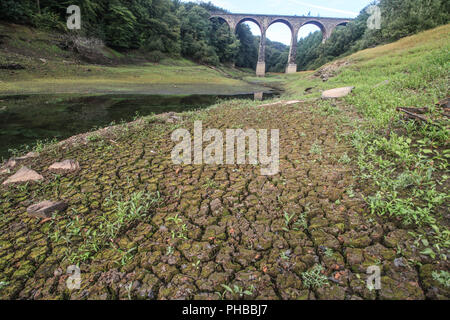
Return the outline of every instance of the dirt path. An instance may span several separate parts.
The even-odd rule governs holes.
[[[225,298],[292,299],[406,299],[443,298],[449,294],[431,280],[431,271],[437,268],[425,257],[419,255],[407,230],[399,228],[397,223],[370,216],[363,200],[364,189],[353,176],[353,168],[343,163],[352,150],[336,138],[336,132],[343,133],[350,128],[338,123],[334,117],[319,112],[316,105],[301,103],[287,106],[239,107],[239,102],[227,102],[227,106],[198,113],[195,117],[203,122],[203,128],[231,129],[235,128],[280,129],[280,174],[271,177],[261,176],[258,166],[173,166],[170,156],[174,143],[169,139],[175,125],[154,123],[114,139],[99,139],[82,148],[58,149],[23,163],[44,175],[45,182],[24,187],[0,187],[0,270],[0,298],[143,299],[213,299]],[[40,222],[26,213],[26,206],[45,199],[65,200],[70,208],[52,221]],[[136,205],[152,202],[148,216],[123,222],[115,232],[111,231],[123,208],[132,208],[128,198],[142,191],[149,195],[141,203],[137,195]],[[68,158],[79,160],[82,170],[76,175],[56,176],[45,171],[52,162]],[[72,291],[66,289],[67,267],[78,262],[81,269],[81,289]],[[370,291],[366,286],[367,268],[374,265],[381,267],[382,291]],[[179,125],[192,130],[192,117]],[[324,271],[313,274],[320,264]],[[222,285],[230,287],[235,293],[228,292]]]

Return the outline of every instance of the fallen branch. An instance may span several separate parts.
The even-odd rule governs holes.
[[[397,111],[405,113],[405,114],[407,118],[416,120],[417,119],[428,123],[431,122],[428,118],[414,112],[410,111],[410,110],[423,109],[427,109],[425,108],[397,108]],[[419,110],[421,111],[423,110]]]

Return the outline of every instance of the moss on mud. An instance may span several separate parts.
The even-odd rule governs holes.
[[[367,266],[377,264],[383,266],[383,282],[389,290],[379,298],[424,298],[434,292],[433,298],[445,297],[446,293],[435,283],[421,288],[422,277],[413,269],[401,281],[408,284],[398,287],[392,265],[397,256],[395,248],[409,238],[401,236],[408,232],[399,228],[388,230],[379,219],[368,219],[361,192],[350,197],[343,190],[357,184],[351,173],[351,168],[334,160],[352,150],[336,141],[336,119],[314,113],[315,103],[256,107],[256,103],[235,100],[223,103],[217,107],[195,113],[182,114],[183,121],[176,126],[193,130],[193,120],[202,118],[204,128],[239,128],[280,129],[280,173],[274,176],[261,176],[257,166],[172,165],[170,157],[174,144],[169,137],[174,126],[159,122],[137,122],[126,130],[118,129],[106,136],[79,146],[57,146],[21,163],[41,172],[45,178],[44,182],[27,185],[26,191],[16,193],[18,186],[1,187],[3,216],[9,217],[0,223],[2,252],[0,258],[1,280],[8,283],[0,292],[1,298],[102,299],[136,299],[219,298],[216,293],[224,291],[222,285],[236,284],[242,288],[254,287],[254,294],[246,298],[281,299],[339,299],[374,298],[360,282],[365,276]],[[125,226],[109,242],[94,242],[100,237],[104,239],[106,231],[101,217],[116,219],[119,202],[110,201],[115,193],[125,199],[138,192],[159,193],[161,203],[148,208],[143,218]],[[69,203],[69,209],[48,221],[31,220],[25,211],[27,205],[44,199],[56,197]],[[57,178],[46,170],[54,159],[74,158],[80,162],[80,173]],[[331,285],[320,288],[306,288],[302,283],[302,274],[319,263]],[[64,284],[68,276],[65,271],[71,263],[81,263],[82,285],[80,290],[68,291]],[[320,157],[309,152],[313,143],[321,147]],[[294,215],[285,231],[284,211]],[[403,258],[420,261],[415,249]],[[352,112],[340,104],[342,112]]]

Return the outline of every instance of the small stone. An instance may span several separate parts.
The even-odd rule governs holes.
[[[349,87],[337,88],[325,91],[322,94],[322,98],[324,99],[328,99],[339,98],[344,97],[351,93],[352,91],[355,87],[351,86],[353,87]]]
[[[174,113],[170,113],[169,112],[168,117],[166,121],[168,123],[175,123],[180,121],[183,119],[179,116],[178,116]]]
[[[220,199],[214,199],[210,204],[211,211],[215,212],[216,211],[220,209],[222,205]]]
[[[53,163],[49,168],[50,171],[58,171],[71,172],[78,171],[80,168],[79,164],[77,161],[71,160],[63,160],[65,161]]]
[[[28,153],[24,156],[16,158],[14,159],[17,160],[25,160],[30,158],[34,158],[38,156],[39,154],[35,152],[30,152]]]
[[[303,101],[297,100],[290,100],[292,101],[287,101],[283,104],[288,105],[296,104],[301,102]]]
[[[50,218],[54,212],[58,211],[59,212],[65,211],[64,210],[68,207],[66,203],[62,201],[56,202],[54,202],[46,200],[37,204],[32,205],[27,208],[27,212],[32,216],[39,218]]]
[[[406,267],[405,263],[403,262],[403,258],[396,258],[395,260],[394,258],[394,263],[395,267],[399,268],[400,267]]]
[[[10,173],[10,170],[15,168],[14,167],[18,164],[16,163],[18,162],[13,159],[9,159],[4,165],[0,171],[0,174]]]
[[[37,172],[26,167],[23,167],[19,170],[13,175],[3,182],[3,185],[5,185],[13,183],[19,183],[33,181],[38,181],[43,179],[43,176],[37,173]]]

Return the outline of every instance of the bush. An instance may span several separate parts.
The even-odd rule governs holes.
[[[9,21],[17,23],[28,24],[31,20],[32,15],[36,10],[36,6],[27,1],[7,0],[0,0],[0,20]]]
[[[56,30],[54,29],[61,31],[65,30],[65,25],[60,20],[59,16],[53,12],[52,12],[48,10],[44,10],[41,14],[37,14],[32,16],[33,25],[38,28],[40,28],[46,30]]]
[[[163,53],[157,50],[153,51],[152,51],[147,54],[147,59],[151,62],[157,63],[161,61],[166,56]]]

